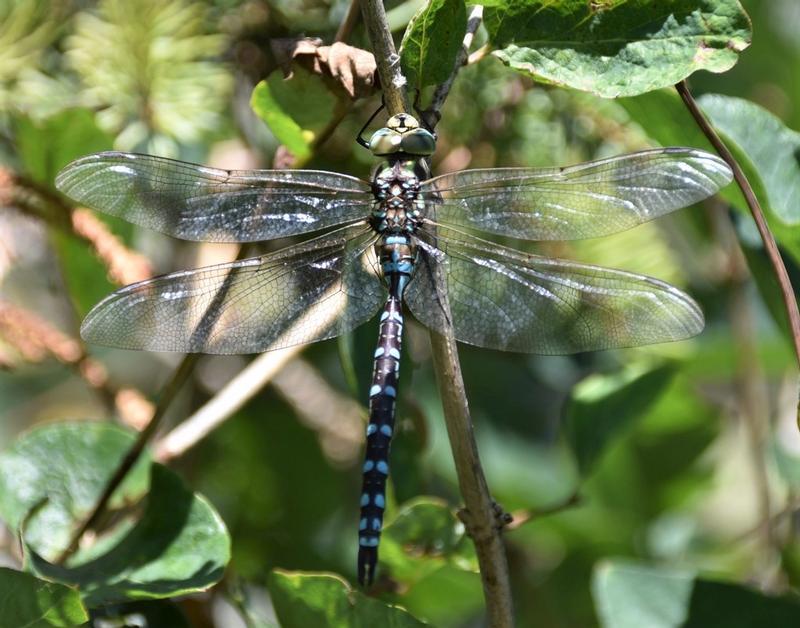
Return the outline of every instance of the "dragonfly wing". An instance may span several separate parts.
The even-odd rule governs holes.
[[[589,238],[622,231],[704,199],[729,183],[732,176],[730,169],[721,159],[702,151],[686,148],[665,148],[634,153],[560,169],[507,168],[463,171],[433,178],[423,184],[423,191],[442,200],[431,204],[429,217],[439,223],[473,228],[492,233],[530,240],[565,240]]]
[[[129,349],[220,354],[255,353],[334,337],[352,329],[371,318],[385,299],[386,290],[378,275],[373,245],[376,235],[364,224],[349,227],[264,256],[160,276],[125,287],[113,293],[94,307],[83,323],[80,333],[87,342]]]
[[[462,342],[494,349],[543,354],[566,354],[584,351],[636,346],[684,339],[699,333],[704,325],[703,313],[690,297],[671,285],[647,276],[567,261],[523,254],[446,228],[439,228],[437,236],[421,231],[417,234],[420,253],[418,267],[404,295],[412,313],[422,322],[435,330],[444,330],[447,320],[441,298],[436,297],[434,277],[440,271],[444,278],[455,337]]]
[[[272,170],[226,171],[154,156],[116,152],[105,152],[86,156],[67,165],[56,177],[57,188],[77,202],[145,227],[187,240],[229,242],[258,241],[305,233],[361,219],[369,213],[373,197],[368,183],[347,175],[309,170]]]

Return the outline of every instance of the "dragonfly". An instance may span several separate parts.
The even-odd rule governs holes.
[[[528,253],[501,245],[476,233],[535,241],[592,238],[625,230],[706,198],[731,181],[731,171],[720,158],[693,148],[658,148],[562,168],[472,169],[432,177],[428,162],[436,147],[436,136],[409,114],[394,115],[365,144],[380,160],[370,181],[334,172],[307,170],[222,170],[149,155],[115,152],[92,153],[69,164],[57,175],[56,186],[76,202],[183,240],[210,242],[251,242],[323,232],[286,248],[247,259],[166,274],[123,287],[96,304],[82,323],[81,335],[87,342],[127,349],[218,354],[258,353],[340,336],[381,313],[371,384],[359,521],[357,575],[362,586],[373,583],[386,502],[390,442],[393,435],[405,307],[423,325],[468,344],[496,350],[542,354],[563,354],[675,341],[697,335],[704,327],[704,314],[692,298],[674,286],[649,276]]]

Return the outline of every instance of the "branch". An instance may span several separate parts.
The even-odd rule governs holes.
[[[433,361],[461,492],[466,507],[462,514],[462,518],[475,545],[478,558],[486,603],[489,626],[493,628],[505,628],[513,626],[513,612],[507,562],[501,532],[504,522],[491,498],[478,454],[452,327],[448,326],[443,334],[431,330]],[[362,10],[378,66],[379,74],[384,91],[384,102],[392,115],[408,110],[407,96],[404,90],[406,82],[402,75],[381,0],[362,0]],[[439,267],[436,285],[445,312],[449,312],[444,280]]]
[[[744,196],[757,227],[778,282],[789,321],[796,359],[800,367],[800,314],[789,277],[774,238],[768,226],[762,209],[747,178],[735,158],[700,110],[689,89],[685,80],[678,83],[675,87],[695,121],[719,154],[732,170],[736,181]]]
[[[362,15],[367,28],[368,36],[376,59],[385,105],[391,115],[408,112],[410,107],[406,90],[407,81],[402,72],[399,55],[397,53],[386,18],[385,9],[381,0],[360,0]]]

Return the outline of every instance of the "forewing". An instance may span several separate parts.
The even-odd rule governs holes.
[[[272,170],[226,171],[154,156],[116,152],[105,152],[86,156],[67,165],[56,178],[57,188],[77,202],[136,224],[186,240],[225,242],[247,242],[265,240],[310,232],[364,218],[370,211],[372,196],[369,185],[357,178],[329,172],[302,170]]]
[[[371,318],[385,299],[386,291],[377,273],[373,245],[376,236],[367,226],[360,225],[346,228],[268,255],[192,270],[172,273],[121,288],[96,305],[83,322],[80,335],[88,342],[129,349],[220,354],[253,353],[331,338],[350,330]]]
[[[435,288],[435,276],[440,270],[444,278],[455,337],[462,342],[494,349],[543,354],[559,354],[651,344],[684,339],[699,333],[704,325],[703,313],[690,297],[671,285],[650,277],[557,259],[526,255],[440,226],[436,238],[424,231],[418,233],[419,259],[414,276],[405,293],[405,299],[413,314],[426,325],[440,331],[445,329],[446,316]]]
[[[664,148],[625,155],[560,169],[507,168],[463,171],[433,178],[423,184],[423,191],[432,199],[441,195],[441,204],[431,202],[429,217],[439,223],[473,228],[492,233],[530,240],[564,240],[589,238],[622,231],[699,201],[713,194],[732,180],[731,171],[721,159],[702,151],[686,148]]]

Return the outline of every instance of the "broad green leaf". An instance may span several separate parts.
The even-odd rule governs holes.
[[[418,628],[427,624],[416,619],[403,609],[366,596],[350,587],[346,581],[332,574],[305,574],[275,570],[270,575],[267,583],[276,612],[282,628],[366,628],[378,626],[389,628]]]
[[[251,98],[251,105],[258,116],[268,125],[275,136],[295,157],[302,160],[310,157],[310,147],[316,135],[331,120],[337,105],[337,99],[328,89],[320,77],[299,67],[294,69],[291,79],[284,79],[279,72],[274,72],[266,79],[256,85]]]
[[[448,563],[466,571],[477,572],[477,563],[471,541],[467,538],[463,524],[458,520],[452,510],[444,501],[430,498],[417,498],[403,505],[383,533],[380,551],[381,562],[389,571],[393,580],[409,584],[416,582]]]
[[[718,95],[705,95],[698,99],[699,104],[717,130],[745,155],[756,171],[763,187],[759,196],[771,211],[772,215],[787,226],[794,227],[800,224],[800,207],[797,201],[800,196],[800,163],[797,158],[800,153],[800,134],[786,127],[781,120],[762,107],[744,99]]]
[[[467,20],[464,0],[429,0],[414,16],[408,25],[402,41],[400,53],[403,70],[411,87],[417,89],[444,82],[452,72],[455,59],[461,47],[465,33]]]
[[[647,135],[662,146],[685,146],[703,149],[715,155],[715,150],[694,121],[674,89],[670,88],[654,91],[631,98],[622,98],[618,100],[634,121],[639,124]],[[718,192],[730,205],[746,210],[746,202],[737,184],[731,183]],[[756,192],[760,197],[761,184],[753,169],[745,163],[742,165]]]
[[[100,543],[90,551],[76,556],[66,567],[50,564],[29,548],[27,558],[32,571],[47,578],[78,586],[87,604],[92,607],[132,600],[167,598],[202,591],[219,581],[230,558],[230,539],[222,521],[211,505],[201,496],[190,491],[176,474],[161,465],[153,464],[151,468],[152,480],[143,515],[135,524],[126,526],[108,542]]]
[[[132,433],[105,422],[84,421],[51,424],[36,428],[25,434],[0,456],[0,517],[18,534],[26,517],[24,534],[26,542],[38,553],[54,559],[68,543],[76,523],[88,515],[112,474],[135,438]],[[116,508],[141,497],[147,490],[149,462],[145,454],[113,496],[110,506]]]
[[[0,567],[0,626],[11,628],[73,628],[84,625],[89,619],[88,613],[81,603],[79,592],[64,585],[44,581],[26,573]]]
[[[674,84],[700,69],[723,73],[735,64],[741,51],[750,46],[751,24],[738,0],[565,0],[558,2],[547,0],[489,0],[484,21],[497,57],[511,67],[542,81],[591,92],[604,97],[631,96]]]
[[[644,416],[651,404],[658,399],[675,373],[675,365],[667,364],[648,370],[640,364],[635,364],[611,375],[591,375],[580,382],[573,388],[566,411],[569,440],[575,454],[581,474],[586,475],[609,444],[628,427]]]
[[[618,101],[623,106],[634,121],[640,125],[648,136],[663,146],[685,146],[699,148],[715,154],[715,150],[694,121],[674,89],[670,88],[651,92],[632,98],[623,98]],[[720,195],[730,204],[741,209],[746,209],[744,198],[736,183],[731,183],[720,191]],[[761,196],[762,189],[760,180],[747,162],[742,165],[757,194]]]
[[[736,584],[717,582],[698,578],[692,571],[650,567],[619,561],[607,561],[597,566],[594,572],[592,590],[601,625],[608,628],[740,628],[758,628],[800,625],[800,600],[796,597],[770,597]]]

